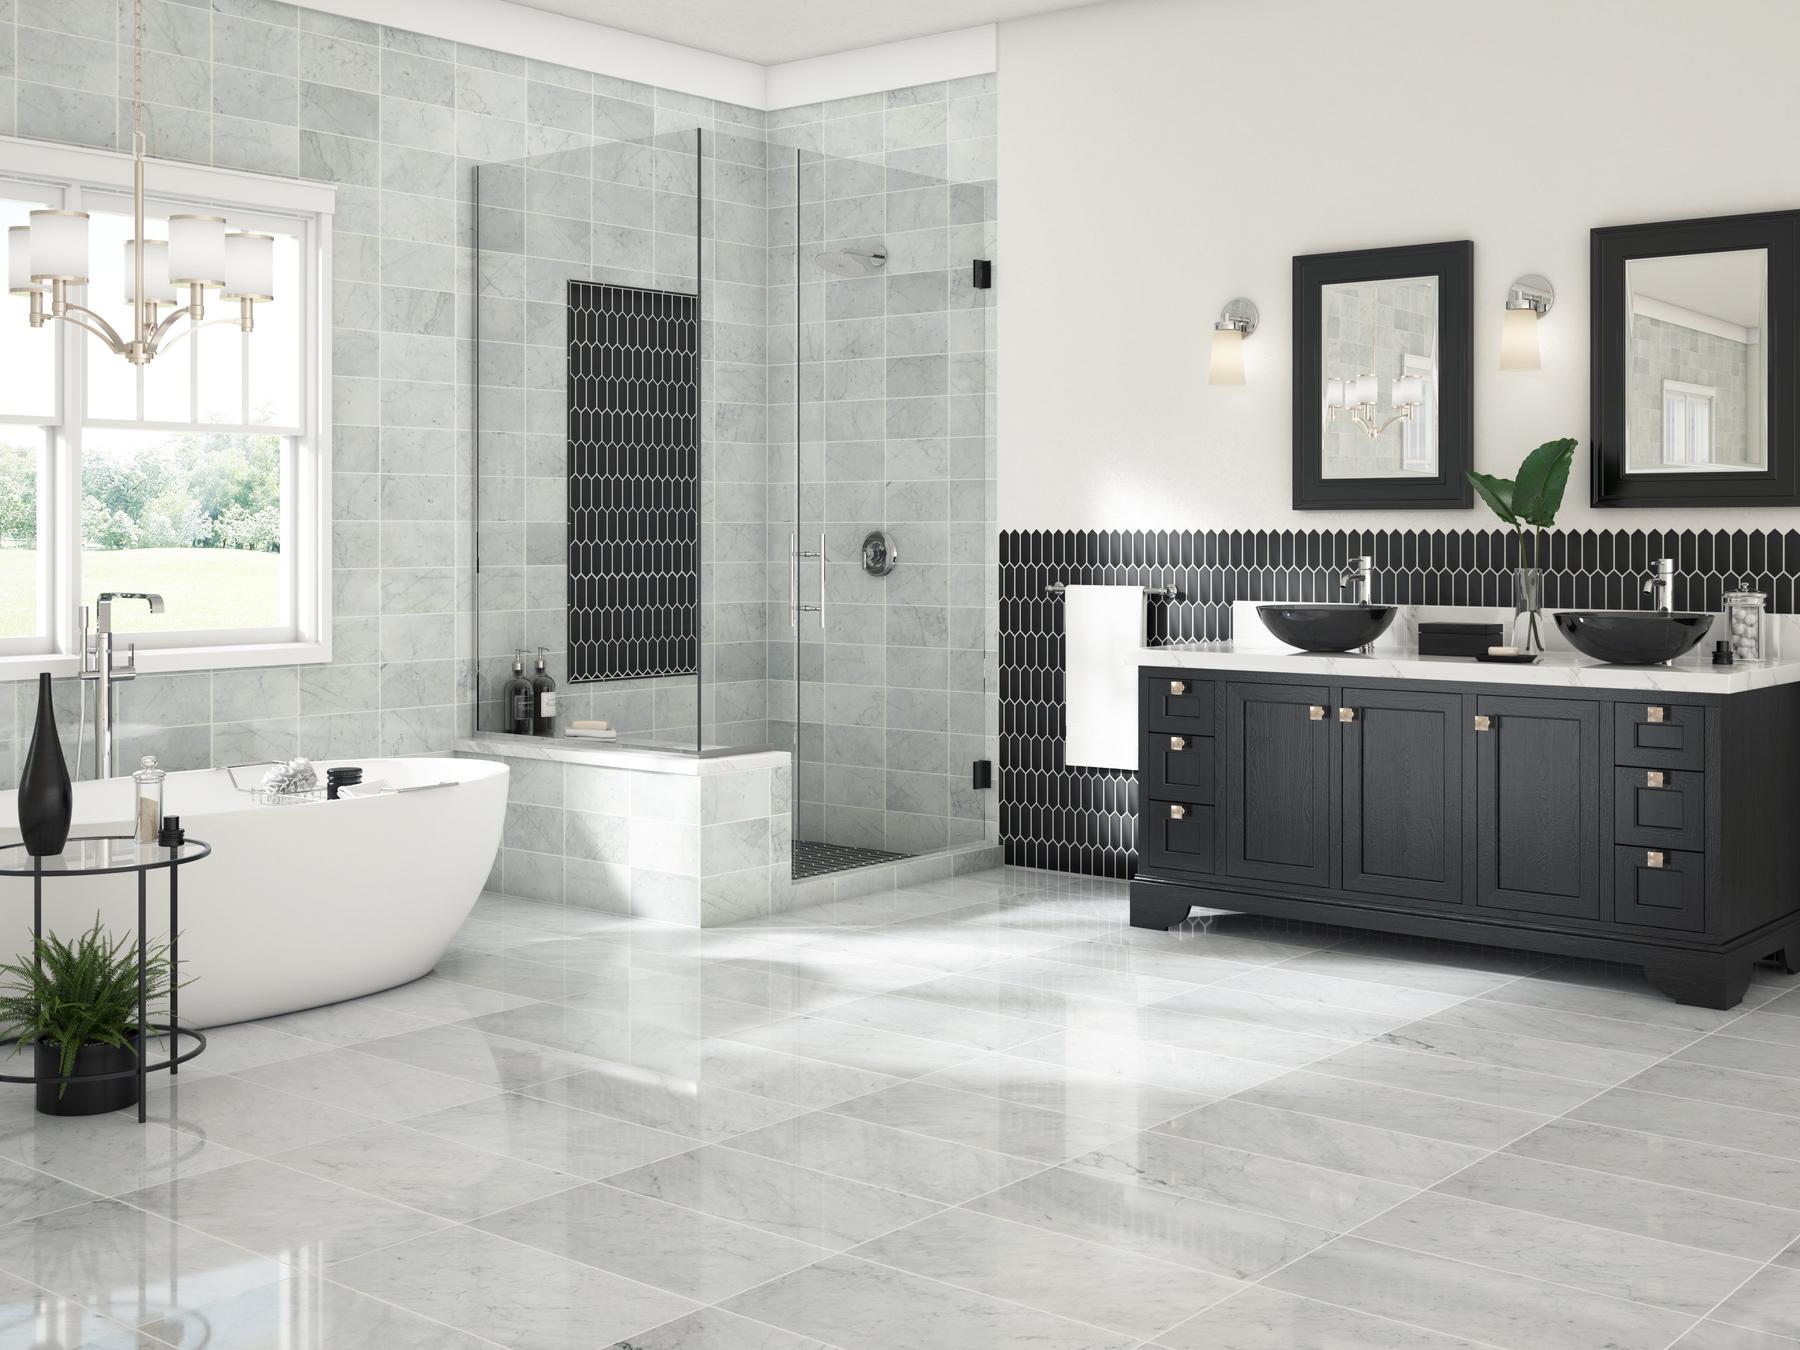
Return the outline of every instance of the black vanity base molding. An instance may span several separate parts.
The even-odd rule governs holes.
[[[1139,871],[1131,887],[1131,924],[1163,930],[1185,922],[1193,906],[1634,965],[1680,1003],[1728,1009],[1741,1001],[1758,961],[1800,964],[1800,710],[1800,684],[1729,695],[1320,676],[1301,663],[1279,673],[1147,669],[1140,678]]]

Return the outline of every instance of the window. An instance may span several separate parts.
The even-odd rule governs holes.
[[[1663,465],[1668,466],[1709,464],[1713,461],[1712,418],[1715,392],[1714,388],[1665,379],[1663,383]]]
[[[160,238],[169,213],[200,210],[274,237],[275,300],[255,305],[253,332],[241,331],[237,305],[209,291],[204,324],[181,321],[150,365],[135,367],[75,324],[52,320],[33,330],[26,296],[0,298],[0,529],[0,678],[74,670],[80,646],[79,610],[108,590],[153,590],[165,596],[166,612],[153,616],[134,606],[126,620],[144,670],[329,661],[329,373],[322,297],[329,295],[331,188],[152,160],[145,235]],[[89,284],[70,296],[125,332],[131,320],[125,252],[131,234],[130,157],[66,147],[0,141],[0,226],[24,225],[33,208],[60,207],[88,212]]]

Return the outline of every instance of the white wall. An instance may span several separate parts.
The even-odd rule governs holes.
[[[1509,475],[1528,448],[1563,434],[1583,440],[1561,521],[1590,528],[1731,523],[1744,528],[1800,524],[1800,510],[1596,511],[1587,506],[1589,229],[1597,226],[1800,206],[1800,161],[1787,146],[1800,122],[1800,5],[1782,0],[1381,0],[1351,9],[1329,0],[1120,0],[1000,27],[1000,180],[1008,223],[998,282],[1007,309],[999,337],[999,518],[1002,529],[1417,526],[1480,528],[1494,523],[1487,512],[1300,513],[1290,509],[1291,256],[1302,253],[1469,238],[1475,242],[1475,467]],[[1534,271],[1553,280],[1559,303],[1541,326],[1542,371],[1504,374],[1497,369],[1503,298],[1513,277]],[[1240,293],[1259,303],[1264,325],[1248,345],[1249,384],[1237,389],[1205,385],[1207,341],[1221,304]],[[1415,111],[1395,118],[1379,88],[1399,81]]]

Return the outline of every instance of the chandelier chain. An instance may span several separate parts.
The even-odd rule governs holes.
[[[143,108],[143,67],[144,33],[143,0],[133,0],[133,27],[132,136],[134,153],[141,155],[144,151]]]

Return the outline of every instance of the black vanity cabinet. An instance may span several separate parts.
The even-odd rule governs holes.
[[[1800,684],[1727,695],[1370,679],[1304,682],[1287,673],[1146,669],[1140,680],[1139,869],[1130,891],[1134,926],[1164,928],[1183,921],[1195,905],[1643,965],[1654,982],[1682,1002],[1729,1008],[1740,1000],[1757,959],[1800,957],[1800,706]]]

